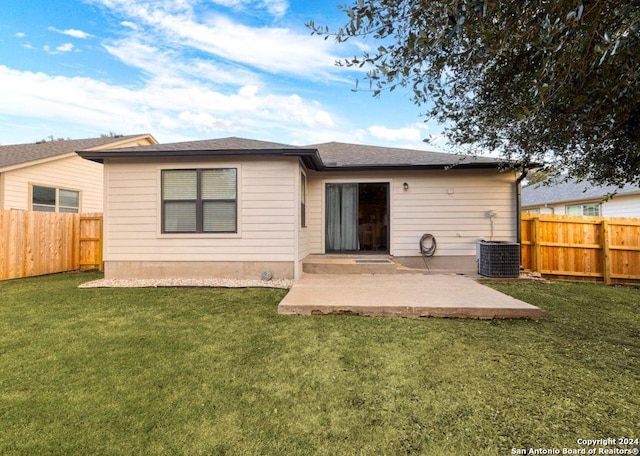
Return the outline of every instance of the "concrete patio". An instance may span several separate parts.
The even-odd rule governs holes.
[[[545,311],[537,307],[518,300],[494,290],[469,277],[456,274],[316,274],[305,273],[294,285],[278,307],[278,312],[282,314],[303,315],[350,314],[373,316],[406,317],[437,317],[486,319],[509,318],[543,319],[545,315]]]

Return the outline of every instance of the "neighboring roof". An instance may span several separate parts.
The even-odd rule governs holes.
[[[609,186],[594,186],[588,182],[562,178],[557,178],[547,185],[540,183],[532,184],[522,189],[522,207],[538,206],[546,204],[556,204],[566,202],[593,200],[601,200],[605,199],[613,194],[624,195],[640,194],[640,187],[628,184],[621,188],[613,185]]]
[[[137,138],[150,137],[150,135],[142,134],[144,135],[137,135],[106,137],[71,140],[58,140],[24,144],[0,146],[0,170],[7,167],[73,153],[78,150],[94,148]]]
[[[482,158],[442,153],[415,150],[340,143],[334,142],[300,147],[277,143],[232,137],[227,138],[124,148],[109,150],[79,151],[79,155],[90,160],[101,162],[109,158],[158,158],[230,156],[235,155],[268,156],[299,156],[308,168],[320,171],[337,170],[388,169],[403,169],[424,168],[441,169],[445,167],[455,166],[465,168],[497,168],[503,164],[502,160],[491,158]]]

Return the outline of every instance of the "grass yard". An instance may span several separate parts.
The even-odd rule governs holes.
[[[275,307],[286,291],[265,289],[79,289],[75,286],[100,276],[84,273],[0,282],[0,454],[120,455],[229,454],[254,455],[513,454],[512,449],[580,447],[576,439],[640,437],[640,289],[573,283],[493,283],[495,288],[548,310],[546,321],[488,321],[429,319],[393,319],[346,316],[295,317],[278,315]]]

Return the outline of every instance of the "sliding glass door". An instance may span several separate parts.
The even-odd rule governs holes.
[[[358,251],[358,233],[357,229],[358,217],[358,184],[327,184],[326,189],[326,249],[328,252],[351,251]]]
[[[326,185],[326,209],[325,213],[326,241],[325,252],[330,253],[388,253],[389,249],[388,227],[389,213],[389,185],[385,183],[332,183]]]

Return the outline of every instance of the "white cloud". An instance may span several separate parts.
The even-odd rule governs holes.
[[[202,112],[197,112],[185,111],[178,114],[178,118],[180,121],[185,122],[200,132],[207,133],[213,131],[232,131],[242,129],[242,124],[236,121],[215,117],[208,113]]]
[[[333,68],[337,57],[329,52],[329,46],[326,41],[307,35],[302,35],[285,28],[254,28],[239,24],[223,16],[216,16],[206,24],[191,24],[175,21],[168,21],[164,24],[192,46],[221,57],[246,64],[271,72],[284,72],[302,75],[311,79],[316,79],[317,71],[325,75],[328,68]]]
[[[405,127],[394,129],[379,125],[375,125],[368,128],[368,131],[370,135],[377,139],[381,139],[387,141],[407,141],[411,142],[420,141],[424,136],[424,130],[427,129],[426,124],[412,124],[412,125]]]
[[[263,0],[260,4],[264,6],[267,11],[271,14],[277,17],[281,17],[287,12],[289,5],[286,0]]]
[[[0,87],[12,87],[0,96],[0,116],[31,118],[33,123],[43,121],[60,124],[73,124],[75,129],[82,128],[98,131],[149,132],[162,141],[164,137],[192,137],[218,135],[239,131],[238,135],[255,138],[258,131],[281,132],[278,137],[286,137],[284,132],[296,129],[318,130],[334,124],[332,116],[316,104],[303,99],[297,95],[286,96],[264,93],[256,86],[245,86],[233,93],[227,94],[217,92],[202,84],[190,83],[165,85],[162,80],[151,81],[146,85],[137,89],[121,87],[84,77],[71,78],[16,70],[0,65]],[[64,131],[64,135],[71,136],[72,132]]]
[[[71,43],[65,43],[61,45],[60,45],[55,48],[55,50],[52,50],[51,46],[47,44],[43,46],[43,50],[48,53],[52,55],[60,54],[63,53],[70,52],[74,49],[74,45]]]
[[[125,27],[129,28],[133,30],[139,30],[139,29],[138,25],[133,22],[129,21],[123,21],[119,24]]]
[[[60,30],[54,27],[48,27],[49,30],[62,34],[76,38],[80,39],[84,39],[94,36],[90,34],[81,30],[75,29]]]
[[[22,32],[19,32],[15,34],[15,37],[19,38],[23,38],[26,37],[26,34]]]
[[[193,77],[220,85],[225,84],[240,85],[256,83],[257,77],[245,70],[235,67],[223,67],[213,62],[197,58],[187,59],[175,54],[175,51],[164,51],[133,38],[120,40],[105,46],[106,50],[124,63],[128,65],[139,69],[155,80],[165,80],[176,79],[182,82],[182,78]]]
[[[65,43],[56,47],[56,51],[59,53],[68,52],[72,51],[74,49],[74,45],[71,43]]]
[[[268,13],[274,16],[279,17],[283,16],[287,11],[289,7],[288,1],[284,0],[264,0],[260,1],[250,0],[212,0],[213,3],[230,8],[239,9],[253,6],[267,10]]]
[[[143,2],[136,0],[94,0],[118,14],[126,16],[126,22],[132,24],[145,25],[147,35],[137,35],[137,40],[151,42],[158,46],[165,45],[174,48],[185,46],[209,54],[213,57],[255,68],[272,73],[286,73],[299,75],[309,79],[333,78],[334,62],[339,59],[333,52],[337,45],[331,40],[324,40],[320,37],[310,35],[306,30],[302,33],[281,27],[250,27],[234,21],[220,14],[195,15],[190,2]],[[280,8],[285,11],[286,2],[279,0],[263,1],[272,8]],[[234,0],[225,2],[231,5],[242,4],[246,2]]]

